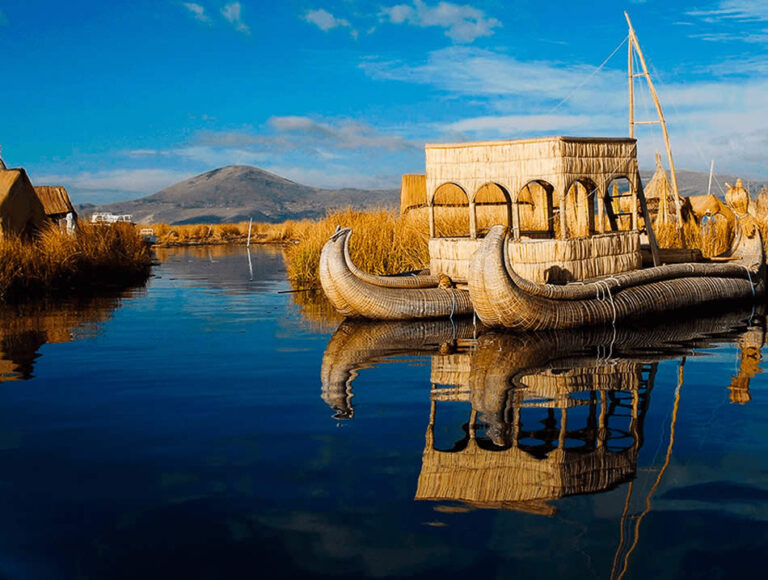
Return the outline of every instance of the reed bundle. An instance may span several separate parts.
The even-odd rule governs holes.
[[[418,211],[401,216],[394,211],[385,209],[364,212],[347,209],[332,212],[323,220],[312,222],[298,234],[297,244],[285,248],[288,276],[294,283],[305,287],[319,285],[318,270],[320,254],[325,243],[338,226],[352,228],[355,233],[354,243],[350,249],[352,261],[363,271],[373,274],[382,275],[424,269],[429,263],[428,244],[429,235],[427,222],[418,216]]]
[[[110,227],[97,226],[80,222],[76,236],[70,236],[53,226],[46,227],[34,240],[25,240],[16,236],[7,235],[0,240],[0,300],[14,300],[32,295],[57,293],[70,293],[96,286],[120,286],[143,282],[147,279],[152,261],[150,252],[132,225],[116,224]]]

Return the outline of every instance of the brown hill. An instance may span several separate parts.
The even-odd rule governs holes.
[[[98,206],[89,205],[81,206],[82,216],[95,211],[107,211],[117,214],[132,214],[135,222],[146,223],[212,223],[246,221],[252,217],[255,221],[278,222],[288,219],[323,217],[329,209],[351,206],[364,208],[399,205],[399,190],[325,189],[303,185],[255,167],[247,166],[227,166],[197,176],[171,186],[155,194],[135,200]]]

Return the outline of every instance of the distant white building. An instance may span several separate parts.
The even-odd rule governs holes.
[[[123,222],[124,223],[132,223],[132,215],[130,214],[117,215],[107,212],[98,212],[91,215],[91,223],[111,224]]]

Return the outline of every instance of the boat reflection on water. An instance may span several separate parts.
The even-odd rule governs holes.
[[[351,419],[354,415],[352,383],[360,370],[391,357],[424,356],[435,353],[442,357],[449,357],[457,352],[466,351],[471,345],[473,337],[477,335],[478,329],[469,319],[460,319],[454,322],[450,320],[400,321],[384,322],[353,320],[345,320],[332,336],[325,350],[321,368],[322,398],[335,412],[334,419]]]
[[[112,312],[120,306],[122,298],[131,291],[121,294],[102,295],[64,303],[34,303],[0,307],[0,382],[26,380],[33,376],[35,360],[40,356],[39,350],[44,344],[63,343],[94,336],[99,330],[100,324],[110,319]]]
[[[597,328],[517,334],[483,331],[468,321],[438,321],[402,323],[344,322],[329,341],[322,364],[322,397],[340,419],[354,416],[352,383],[360,370],[394,357],[431,356],[431,410],[415,499],[436,502],[459,502],[470,507],[517,510],[550,516],[557,512],[550,502],[567,496],[603,492],[636,478],[638,455],[644,440],[644,420],[649,408],[658,364],[665,360],[680,360],[672,428],[676,416],[686,357],[717,342],[736,340],[740,353],[740,366],[729,387],[731,402],[744,403],[750,400],[749,381],[759,370],[760,354],[765,338],[765,314],[745,311],[649,325]],[[455,422],[456,413],[441,413],[445,405],[470,404],[458,440],[436,443],[436,427],[443,416]],[[674,439],[672,431],[669,437],[668,458]]]

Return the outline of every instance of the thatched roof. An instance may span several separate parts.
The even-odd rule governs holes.
[[[672,189],[665,170],[662,165],[660,155],[657,151],[656,156],[656,168],[655,172],[648,183],[644,187],[644,193],[647,201],[663,198],[671,200],[673,197]]]
[[[426,206],[427,201],[426,196],[426,176],[419,174],[406,174],[402,176],[400,202],[400,212],[403,214],[412,209]]]
[[[0,218],[2,222],[2,228],[0,234],[10,233],[17,234],[24,234],[42,226],[45,216],[42,206],[24,169],[0,169]]]
[[[70,213],[76,213],[67,192],[63,186],[35,186],[34,189],[39,199],[43,206],[44,211],[47,216],[51,216]]]

